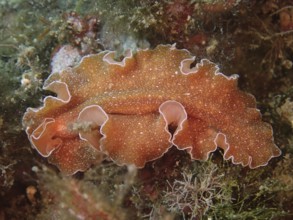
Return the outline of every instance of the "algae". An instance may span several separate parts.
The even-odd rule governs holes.
[[[173,219],[291,219],[293,214],[293,140],[292,123],[293,79],[292,75],[293,35],[292,8],[290,0],[278,1],[271,0],[255,1],[244,1],[156,0],[137,1],[131,0],[88,0],[84,1],[64,0],[25,1],[21,0],[1,0],[0,5],[0,180],[0,219],[9,219]],[[234,165],[229,161],[223,161],[219,151],[215,152],[207,162],[191,161],[186,153],[173,149],[158,160],[148,163],[144,169],[137,170],[132,167],[120,167],[107,160],[101,166],[94,166],[86,172],[77,174],[71,177],[65,177],[32,149],[21,124],[22,116],[28,106],[38,107],[47,92],[42,90],[42,84],[50,72],[50,64],[53,54],[61,45],[69,44],[81,50],[81,44],[75,44],[80,40],[91,49],[90,53],[108,49],[117,50],[122,54],[129,46],[133,49],[149,47],[167,43],[190,50],[198,59],[207,58],[217,63],[225,74],[240,74],[239,87],[255,95],[264,120],[273,124],[275,142],[281,149],[283,153],[281,157],[273,159],[268,166],[252,170]],[[87,39],[70,26],[68,18],[72,11],[79,16],[77,21],[86,22],[88,17],[93,17],[97,20],[94,39]]]

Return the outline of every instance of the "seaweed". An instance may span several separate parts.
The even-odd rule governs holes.
[[[29,1],[19,0],[0,0],[0,174],[0,219],[51,219],[54,212],[56,218],[121,219],[287,219],[293,216],[293,167],[292,102],[293,80],[292,75],[293,29],[291,1],[261,0],[243,1],[155,0],[140,1],[128,0],[88,0],[84,1],[62,0]],[[137,170],[132,167],[118,167],[110,161],[105,161],[99,166],[94,166],[85,172],[65,177],[54,167],[49,164],[32,149],[21,124],[23,114],[28,106],[40,106],[42,98],[48,93],[41,89],[43,81],[51,71],[50,62],[56,50],[63,45],[68,44],[79,49],[82,47],[74,43],[81,36],[69,27],[68,16],[73,12],[77,14],[78,19],[87,21],[90,16],[98,19],[94,37],[87,46],[94,47],[86,53],[93,53],[104,49],[117,50],[122,54],[128,48],[137,49],[169,43],[188,50],[197,55],[197,59],[207,58],[217,63],[223,72],[230,74],[240,74],[239,86],[257,97],[259,108],[264,115],[263,119],[273,125],[276,144],[282,149],[282,156],[271,161],[268,166],[252,170],[233,165],[228,161],[222,161],[221,151],[216,151],[207,162],[191,161],[186,153],[173,149],[158,160],[148,163],[145,168]]]

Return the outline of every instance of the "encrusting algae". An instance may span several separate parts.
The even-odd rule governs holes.
[[[237,87],[237,75],[228,77],[219,72],[216,65],[207,60],[203,60],[194,67],[190,67],[194,59],[187,50],[179,50],[172,46],[160,46],[152,50],[140,50],[136,53],[129,52],[122,61],[114,61],[114,52],[105,51],[98,54],[85,56],[76,67],[53,73],[49,77],[44,84],[44,89],[57,93],[57,97],[47,96],[42,107],[36,109],[28,108],[23,118],[23,122],[31,144],[43,157],[48,157],[50,162],[56,165],[65,173],[72,174],[78,171],[84,171],[97,160],[101,161],[106,155],[119,165],[132,164],[140,168],[144,167],[145,163],[161,157],[174,144],[179,150],[187,150],[193,160],[207,160],[210,153],[214,151],[219,147],[224,149],[224,159],[232,159],[233,163],[254,168],[266,165],[271,158],[280,155],[280,151],[273,141],[271,125],[261,121],[261,115],[257,109],[254,97],[241,91]]]

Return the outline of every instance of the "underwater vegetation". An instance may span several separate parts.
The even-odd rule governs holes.
[[[291,219],[293,214],[293,64],[293,9],[291,1],[265,0],[225,0],[94,0],[76,1],[72,0],[14,1],[0,0],[0,205],[0,219]],[[142,97],[134,87],[138,85],[145,94],[157,96],[135,102],[134,95]],[[202,79],[199,84],[200,92],[191,90],[192,78],[196,76]],[[103,153],[99,155],[92,146],[100,150],[99,141],[105,134],[111,138],[104,140]],[[94,69],[109,74],[96,83]],[[93,121],[92,113],[112,123],[102,125],[104,121]],[[147,77],[172,76],[177,81],[162,77],[154,83]],[[119,111],[115,106],[114,98],[122,92],[125,87],[127,91],[118,99]],[[144,132],[141,139],[138,134],[126,135],[132,129]],[[185,98],[194,94],[200,94],[199,98],[192,102]],[[130,122],[127,116],[134,111],[139,112]],[[185,133],[192,128],[196,129],[197,136]],[[130,79],[124,69],[137,74]],[[62,144],[71,150],[60,152]],[[149,127],[156,127],[156,132],[148,131]],[[236,106],[231,104],[240,96]],[[113,76],[119,72],[121,79]],[[180,89],[190,87],[189,92]],[[90,66],[89,72],[82,71]],[[159,84],[159,90],[152,89]],[[253,94],[257,101],[247,94]],[[141,147],[139,151],[132,150]]]

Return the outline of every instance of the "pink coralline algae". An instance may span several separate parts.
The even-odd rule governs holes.
[[[194,61],[194,57],[186,50],[179,50],[172,46],[161,46],[151,50],[139,50],[134,54],[130,52],[119,62],[114,60],[114,52],[105,51],[98,54],[85,56],[76,67],[66,69],[60,72],[52,73],[44,83],[44,89],[55,92],[57,97],[47,96],[42,107],[38,108],[28,108],[23,119],[23,123],[32,146],[43,156],[48,158],[50,162],[58,166],[63,172],[70,174],[87,169],[90,165],[107,157],[119,165],[132,164],[140,168],[144,167],[146,162],[160,158],[171,146],[175,146],[180,150],[186,150],[194,160],[207,160],[211,152],[215,151],[218,147],[223,149],[225,160],[231,159],[233,164],[239,164],[253,168],[266,165],[270,159],[281,154],[280,149],[274,144],[271,126],[261,120],[261,114],[256,108],[256,102],[252,95],[240,91],[237,87],[237,76],[233,75],[228,77],[219,72],[218,67],[213,63],[204,59],[194,67],[189,67]]]

